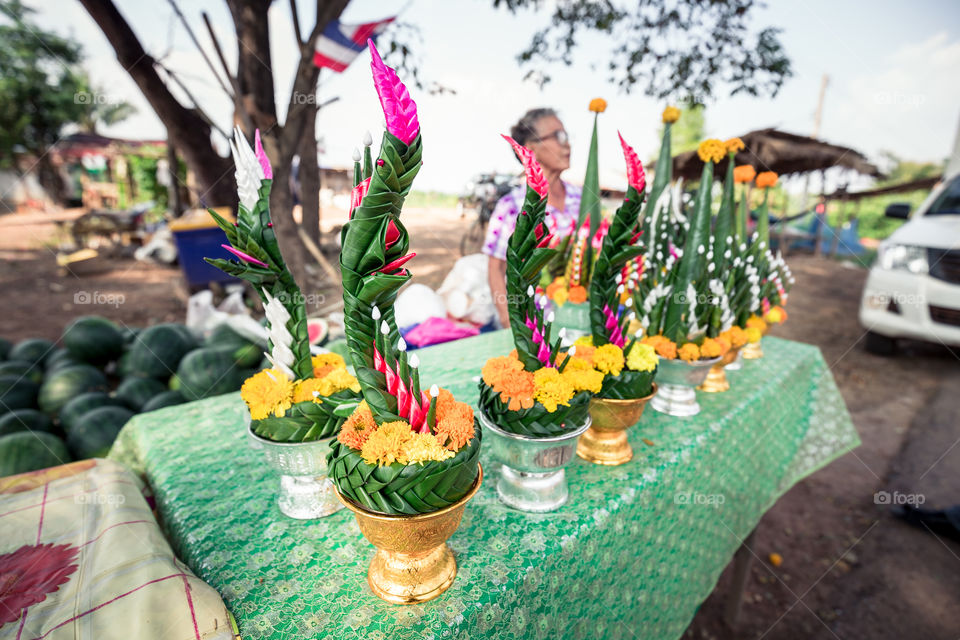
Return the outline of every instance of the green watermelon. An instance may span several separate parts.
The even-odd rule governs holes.
[[[51,432],[53,428],[52,421],[44,414],[34,409],[18,409],[5,414],[0,419],[0,436],[21,431]]]
[[[122,326],[120,330],[124,340],[124,346],[129,347],[133,343],[137,336],[142,330],[137,328],[126,326]]]
[[[94,391],[78,395],[67,402],[61,409],[58,416],[60,424],[64,431],[69,432],[79,419],[82,416],[93,409],[105,406],[123,406],[121,400],[110,396],[106,393],[98,391]]]
[[[141,411],[143,406],[152,398],[166,391],[167,387],[161,382],[152,378],[131,377],[123,380],[116,390],[115,397],[125,404],[126,406],[135,411]]]
[[[7,360],[10,352],[14,345],[8,340],[4,338],[0,338],[0,361]]]
[[[181,362],[176,374],[179,381],[179,390],[189,400],[196,400],[239,390],[246,377],[251,374],[251,370],[239,367],[233,357],[232,350],[216,347],[198,349],[187,354]]]
[[[38,363],[42,365],[53,350],[54,345],[51,341],[43,339],[27,339],[16,344],[10,351],[7,359],[24,361],[32,363]]]
[[[0,415],[12,410],[36,407],[40,385],[19,375],[7,375],[0,376]]]
[[[124,337],[118,326],[105,318],[97,316],[84,316],[76,319],[65,329],[61,341],[67,349],[76,359],[94,364],[102,365],[117,358],[123,353]]]
[[[122,428],[134,413],[122,407],[104,406],[92,410],[82,415],[68,432],[67,437],[67,445],[78,459],[82,459],[105,456]]]
[[[10,360],[4,362],[0,362],[0,376],[9,375],[20,376],[39,384],[43,378],[43,369],[38,365],[29,362]]]
[[[235,331],[228,324],[218,324],[212,331],[205,341],[206,346],[227,345],[241,345],[250,343],[250,341]]]
[[[60,348],[53,351],[47,359],[45,363],[45,370],[50,371],[67,366],[82,364],[86,364],[71,354],[71,352],[64,348]]]
[[[136,375],[161,379],[166,379],[175,372],[184,355],[197,347],[197,341],[185,326],[170,323],[158,325],[145,329],[136,337],[124,359],[122,373],[127,376]]]
[[[14,475],[60,465],[72,461],[67,448],[62,440],[49,433],[23,431],[0,436],[0,477]]]
[[[171,390],[165,391],[153,397],[141,408],[141,412],[145,413],[169,406],[173,406],[185,403],[186,399],[180,391]]]
[[[74,365],[55,370],[47,376],[39,390],[38,403],[40,409],[50,415],[55,414],[72,399],[84,393],[94,391],[105,391],[108,387],[106,378],[100,370],[90,365]]]

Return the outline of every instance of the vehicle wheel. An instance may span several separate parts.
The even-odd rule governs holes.
[[[480,252],[485,235],[485,227],[477,218],[471,225],[461,239],[460,246],[461,255],[465,256]]]
[[[868,330],[865,339],[865,348],[867,352],[877,355],[889,357],[895,355],[897,350],[897,340]]]

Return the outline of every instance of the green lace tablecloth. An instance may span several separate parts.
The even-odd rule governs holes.
[[[636,457],[625,465],[610,468],[592,465],[577,458],[568,470],[570,502],[556,513],[535,515],[510,510],[496,500],[497,464],[484,455],[485,481],[450,541],[460,569],[455,582],[440,598],[418,606],[391,606],[373,596],[365,580],[372,551],[348,510],[317,521],[297,521],[282,516],[275,503],[278,479],[246,442],[240,396],[233,394],[137,416],[124,428],[110,455],[144,474],[154,490],[161,519],[177,553],[197,575],[219,590],[237,620],[244,639],[265,638],[675,638],[681,635],[740,544],[775,500],[796,482],[860,443],[843,401],[817,348],[774,338],[764,338],[765,357],[729,374],[733,390],[720,394],[699,394],[703,412],[695,418],[671,418],[647,408],[638,427],[629,432]],[[424,381],[449,387],[460,399],[476,402],[476,376],[485,358],[509,351],[509,334],[498,332],[420,351]]]

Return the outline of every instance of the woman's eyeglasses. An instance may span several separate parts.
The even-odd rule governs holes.
[[[543,142],[553,138],[556,142],[562,146],[569,143],[569,137],[567,133],[564,129],[559,129],[549,134],[535,138],[536,142]]]

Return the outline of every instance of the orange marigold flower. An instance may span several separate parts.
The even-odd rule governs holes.
[[[667,106],[662,113],[662,122],[666,124],[667,123],[673,123],[677,121],[680,117],[681,113],[677,107],[671,106]]]
[[[717,139],[707,139],[700,143],[698,147],[698,157],[705,163],[712,161],[717,162],[723,159],[726,154],[726,148],[723,142]]]
[[[700,352],[702,357],[707,359],[722,356],[727,350],[721,342],[715,339],[705,338],[700,348]]]
[[[678,354],[681,359],[688,362],[693,362],[700,359],[700,350],[694,342],[683,344],[679,349]]]
[[[772,171],[760,172],[756,177],[756,186],[759,188],[767,188],[775,186],[778,180],[778,174]]]
[[[668,359],[673,359],[677,358],[677,348],[675,343],[661,335],[645,336],[640,342],[653,346],[658,356]]]
[[[786,311],[781,306],[777,305],[769,310],[763,319],[766,321],[773,324],[779,324],[785,322],[787,318]]]
[[[514,356],[502,356],[489,359],[482,369],[482,377],[485,383],[500,395],[503,402],[507,403],[510,410],[516,410],[530,408],[534,403],[534,386],[533,373],[523,370],[523,364]]]
[[[728,154],[731,153],[735,153],[741,150],[745,149],[745,144],[740,137],[735,137],[725,141],[724,145]]]
[[[580,285],[575,285],[570,287],[568,293],[568,301],[573,304],[577,304],[585,302],[587,299],[587,289]]]
[[[722,334],[729,342],[733,348],[740,347],[747,343],[747,337],[745,332],[740,326],[733,326]]]
[[[589,110],[593,112],[600,113],[604,112],[607,106],[607,102],[602,98],[595,98],[590,101],[589,106]]]
[[[376,424],[369,407],[365,401],[361,401],[354,411],[343,424],[337,438],[339,442],[355,450],[360,450],[372,432],[376,430]]]
[[[746,323],[746,328],[748,329],[753,328],[757,330],[762,333],[767,330],[767,324],[761,317],[754,315],[749,317]]]
[[[465,403],[456,402],[452,407],[448,408],[444,415],[438,418],[435,430],[438,441],[444,442],[447,449],[454,452],[459,450],[470,442],[475,435],[474,416],[472,408]]]
[[[734,168],[734,179],[735,183],[741,183],[745,184],[753,181],[756,176],[756,171],[752,165],[741,165]]]

